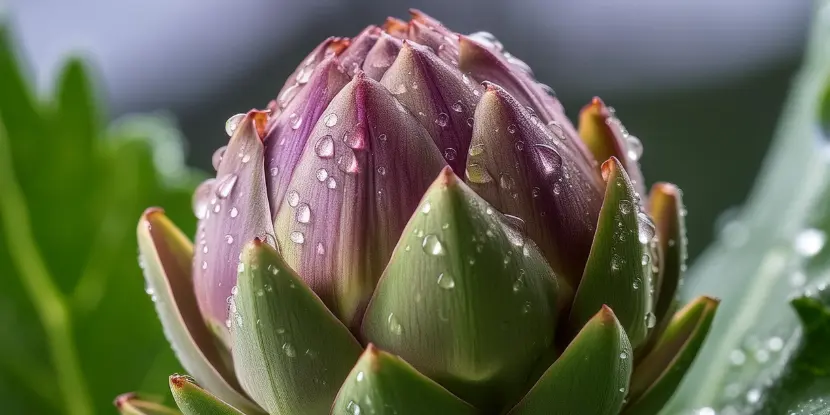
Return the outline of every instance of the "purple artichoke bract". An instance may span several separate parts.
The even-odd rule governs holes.
[[[370,26],[353,39],[329,38],[310,53],[267,107],[231,117],[225,126],[231,141],[213,155],[217,174],[196,189],[193,208],[200,222],[192,245],[158,209],[147,210],[137,229],[149,287],[154,290],[162,323],[189,376],[171,376],[171,388],[183,412],[299,414],[332,413],[370,414],[447,413],[577,414],[656,413],[670,397],[706,335],[718,301],[704,296],[679,310],[674,294],[686,265],[684,215],[680,190],[668,183],[656,183],[647,200],[638,161],[643,146],[598,97],[582,109],[578,131],[549,87],[536,81],[529,67],[488,33],[458,35],[424,13],[415,10],[409,23],[391,18],[381,26]]]

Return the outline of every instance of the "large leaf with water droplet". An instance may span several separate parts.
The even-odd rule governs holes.
[[[208,327],[228,348],[230,344],[226,322],[228,318],[227,299],[236,280],[236,260],[243,244],[257,237],[275,244],[264,169],[264,147],[262,141],[268,115],[264,112],[252,110],[241,119],[236,126],[225,153],[218,167],[216,179],[210,179],[201,184],[194,195],[194,204],[200,219],[197,230],[194,262],[192,263],[197,301]]]
[[[151,394],[168,394],[164,382],[142,383],[145,379],[162,378],[172,371],[181,370],[163,334],[143,285],[136,259],[135,221],[147,206],[162,205],[189,235],[193,230],[193,218],[190,212],[191,173],[183,163],[180,135],[171,122],[160,117],[122,118],[106,129],[83,63],[72,59],[53,83],[55,91],[45,94],[32,94],[20,71],[13,46],[5,28],[0,28],[0,147],[0,178],[3,196],[0,200],[0,273],[4,282],[0,295],[0,338],[13,340],[0,342],[0,397],[5,413],[63,413],[71,408],[78,413],[109,413],[114,395],[140,387]]]
[[[643,343],[650,329],[656,322],[651,311],[651,273],[646,271],[648,267],[646,244],[651,236],[644,229],[646,220],[639,211],[637,197],[631,181],[620,163],[615,157],[603,163],[602,169],[607,188],[589,257],[571,309],[570,322],[575,329],[581,327],[605,304],[612,308],[619,319],[635,348]]]
[[[118,396],[113,403],[121,415],[181,415],[181,412],[175,409],[167,407],[154,401],[143,399],[134,393],[129,393]]]
[[[476,109],[473,136],[466,168],[466,182],[480,195],[502,213],[520,218],[530,237],[539,245],[552,267],[574,287],[578,285],[589,253],[602,201],[604,184],[596,166],[582,162],[579,156],[566,146],[563,131],[559,126],[546,127],[531,113],[503,89],[493,84],[487,84],[487,89]]]
[[[258,412],[258,408],[244,396],[231,368],[227,366],[213,336],[208,330],[199,311],[194,291],[191,270],[193,247],[189,240],[164,214],[160,209],[147,209],[139,223],[137,233],[140,253],[143,264],[148,292],[153,298],[157,312],[170,342],[184,368],[218,396],[238,407],[252,413]]]
[[[279,202],[274,227],[282,256],[343,322],[353,327],[359,323],[360,313],[365,306],[406,223],[427,187],[446,163],[427,132],[403,106],[380,84],[359,73],[334,99],[314,128],[292,177],[285,198]]]
[[[681,310],[674,316],[649,353],[644,359],[638,361],[632,376],[628,402],[624,413],[640,415],[657,414],[671,397],[685,373],[691,365],[706,338],[719,301],[708,297],[699,297]]]
[[[170,388],[176,402],[181,411],[186,415],[244,415],[242,412],[224,402],[199,386],[189,376],[173,375],[169,377]]]
[[[786,106],[769,156],[743,211],[722,231],[721,238],[709,248],[691,270],[681,296],[688,298],[703,294],[714,295],[724,300],[713,323],[709,338],[665,413],[676,413],[707,406],[718,410],[737,401],[743,403],[759,400],[759,392],[770,379],[771,370],[785,363],[789,354],[780,344],[790,344],[798,326],[797,317],[788,306],[788,297],[807,282],[825,275],[828,269],[826,235],[830,230],[828,195],[828,166],[825,149],[828,138],[827,108],[828,80],[830,76],[830,53],[826,47],[830,39],[830,1],[817,1],[812,33],[803,68],[797,78]]]
[[[599,415],[617,415],[622,407],[627,392],[632,368],[632,347],[624,330],[609,307],[603,305],[598,313],[589,320],[557,360],[550,366],[527,394],[515,407],[510,410],[509,415],[541,415],[545,414],[572,415],[592,414]]]
[[[253,399],[270,413],[302,414],[311,413],[327,413],[341,384],[361,353],[361,346],[347,330],[282,259],[273,248],[264,242],[257,239],[244,246],[239,267],[238,283],[230,300],[230,321],[233,344],[233,360],[240,383]]]
[[[428,190],[418,210],[411,218],[376,289],[363,321],[362,333],[366,340],[402,357],[420,371],[465,400],[480,406],[508,403],[517,398],[534,363],[552,344],[555,326],[557,285],[553,272],[532,242],[514,228],[496,211],[455,176],[448,166]]]
[[[347,414],[352,415],[357,413],[411,415],[430,414],[473,414],[478,413],[474,408],[419,372],[402,359],[380,350],[370,343],[338,393],[337,398],[332,408],[332,414]]]
[[[396,60],[382,78],[381,82],[416,118],[427,131],[443,154],[447,162],[460,177],[463,173],[467,158],[466,152],[469,147],[472,134],[472,116],[482,88],[459,71],[456,67],[450,65],[438,58],[430,48],[405,40]]]

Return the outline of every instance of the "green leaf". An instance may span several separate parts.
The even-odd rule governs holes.
[[[243,415],[243,413],[203,389],[194,382],[193,379],[182,375],[172,375],[169,380],[171,391],[176,402],[181,411],[186,415]]]
[[[644,342],[649,330],[655,323],[651,308],[651,272],[646,272],[648,261],[642,261],[647,252],[642,240],[641,229],[647,219],[640,217],[638,200],[631,181],[619,161],[614,157],[602,164],[603,177],[608,183],[591,251],[571,309],[570,320],[572,327],[580,328],[606,304],[614,310],[635,348]]]
[[[115,399],[114,403],[120,414],[125,415],[181,415],[181,412],[175,409],[167,407],[156,402],[144,399],[133,393],[127,393],[119,396]]]
[[[637,363],[632,376],[629,400],[624,413],[640,415],[657,414],[672,395],[695,358],[706,337],[717,308],[719,301],[708,297],[699,297],[681,310],[674,316],[648,355]]]
[[[668,315],[669,310],[676,297],[678,285],[682,278],[685,271],[687,255],[687,241],[685,226],[685,210],[680,189],[670,183],[655,183],[649,195],[649,212],[654,221],[659,249],[662,254],[660,258],[659,271],[654,285],[655,289],[654,311],[657,321],[662,322]]]
[[[463,399],[479,407],[488,407],[513,402],[517,399],[535,362],[552,345],[556,315],[556,278],[537,248],[499,214],[446,167],[425,194],[419,207],[410,220],[376,289],[363,320],[362,336],[380,348],[400,356],[421,372]]]
[[[416,415],[431,413],[436,414],[477,414],[475,409],[432,380],[424,376],[402,359],[380,350],[370,343],[338,392],[337,398],[332,408],[332,414],[346,414],[353,415],[359,413],[379,414]]]
[[[194,247],[187,237],[158,208],[150,208],[142,216],[137,231],[139,250],[145,273],[148,294],[153,298],[159,318],[182,365],[211,391],[224,400],[250,413],[260,412],[258,408],[239,392],[241,389],[231,368],[224,365],[226,357],[220,355],[217,340],[208,330],[197,304],[193,285],[191,265]]]
[[[727,406],[759,403],[766,384],[776,383],[781,367],[786,365],[792,352],[788,346],[797,342],[797,317],[788,304],[788,297],[807,283],[823,276],[830,268],[828,245],[824,243],[830,230],[830,188],[828,182],[827,144],[830,132],[827,128],[828,81],[830,77],[830,53],[827,48],[830,37],[830,0],[819,0],[815,6],[815,17],[804,65],[794,84],[769,155],[745,207],[739,216],[723,228],[720,239],[707,250],[689,274],[682,296],[687,299],[697,295],[713,295],[724,299],[712,326],[709,338],[665,413],[674,414],[705,407],[718,411]]]
[[[0,325],[0,338],[16,340],[0,345],[0,393],[5,408],[14,413],[56,413],[83,414],[112,412],[111,399],[118,393],[138,387],[154,394],[167,393],[163,380],[165,375],[180,369],[162,333],[143,285],[136,262],[137,245],[133,236],[135,220],[148,205],[161,205],[189,234],[195,224],[190,209],[191,174],[180,159],[168,159],[167,164],[181,166],[179,180],[175,184],[164,181],[157,175],[154,160],[157,147],[147,141],[145,132],[136,130],[129,136],[104,127],[83,64],[70,60],[59,79],[52,99],[39,103],[23,78],[6,29],[0,29],[0,155],[0,267],[4,286],[0,293],[0,313],[6,317]],[[168,146],[178,146],[178,136],[167,137]],[[112,368],[117,367],[119,376],[112,377]]]
[[[360,355],[362,348],[351,334],[283,260],[272,247],[256,239],[243,247],[237,285],[230,300],[230,316],[234,363],[241,384],[251,397],[271,414],[327,413],[333,402],[338,389]]]
[[[603,305],[598,313],[589,320],[557,360],[553,363],[521,401],[510,411],[508,415],[533,415],[537,414],[578,415],[586,414],[599,415],[617,415],[621,409],[628,390],[629,380],[632,370],[632,347],[623,328],[609,307]]]

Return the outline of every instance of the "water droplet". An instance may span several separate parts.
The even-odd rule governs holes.
[[[643,152],[643,146],[640,140],[636,136],[632,135],[628,135],[626,138],[627,152],[627,156],[630,160],[634,161],[638,161],[641,157]]]
[[[245,118],[246,114],[240,113],[230,117],[226,122],[225,127],[226,134],[231,137],[237,128],[240,122]]]
[[[518,151],[523,151],[524,149],[524,142],[522,141],[517,141],[515,144],[515,149]]]
[[[206,270],[208,266],[208,265],[206,261],[203,261],[201,265],[201,269],[204,270]]]
[[[386,142],[387,140],[387,135],[385,134],[381,134],[377,137],[378,139],[378,140],[382,142]]]
[[[440,287],[447,290],[453,289],[455,286],[455,282],[453,276],[448,273],[441,273],[438,277],[437,282]]]
[[[443,153],[446,160],[451,161],[455,160],[457,156],[457,151],[453,148],[446,148]]]
[[[337,185],[336,180],[332,177],[331,177],[328,179],[327,186],[329,189],[335,189]]]
[[[328,171],[322,168],[316,172],[316,177],[319,182],[325,182],[328,177]]]
[[[334,144],[333,139],[331,135],[327,135],[320,137],[315,145],[315,154],[322,158],[331,158],[334,154]]]
[[[307,83],[310,79],[313,73],[314,69],[314,65],[313,64],[308,64],[302,68],[300,70],[297,74],[295,78],[298,84],[302,85]]]
[[[317,254],[322,256],[323,255],[325,254],[325,249],[322,243],[318,243],[316,249]]]
[[[357,382],[361,382],[364,380],[365,376],[364,372],[360,370],[356,376],[356,380]]]
[[[628,354],[625,352],[621,352],[619,356],[620,356],[620,358],[624,360],[628,358]]]
[[[385,175],[386,173],[386,168],[382,166],[381,166],[377,168],[377,172],[381,175]]]
[[[562,188],[561,189],[561,185],[559,182],[555,182],[552,187],[552,190],[555,195],[557,195],[561,194]]]
[[[279,173],[279,168],[277,167],[273,167],[270,169],[270,173],[271,177],[276,177]]]
[[[640,280],[641,279],[637,278],[632,282],[632,287],[634,290],[638,290],[640,286]]]
[[[515,180],[507,173],[501,173],[499,176],[499,183],[501,188],[507,190],[508,190],[512,189],[515,184]]]
[[[338,121],[338,116],[334,113],[330,113],[324,117],[324,124],[328,127],[332,127],[336,125]]]
[[[551,121],[547,124],[547,125],[549,129],[554,135],[557,138],[561,140],[564,136],[564,131],[561,123],[555,120]]]
[[[474,118],[472,117],[468,117],[466,121],[468,127],[473,127],[474,123]]]
[[[212,156],[212,163],[214,170],[218,170],[225,153],[227,149],[227,146],[222,146],[215,151]]]
[[[620,212],[624,215],[628,215],[632,210],[632,205],[631,201],[625,200],[621,200],[618,205]]]
[[[796,237],[794,241],[794,248],[795,252],[805,257],[811,257],[817,254],[824,247],[827,238],[825,233],[819,229],[809,228],[808,229],[802,230]]]
[[[232,235],[228,234],[227,233],[224,237],[225,240],[227,244],[232,244],[234,241],[234,239]]]
[[[532,149],[542,166],[544,173],[549,175],[561,169],[562,163],[562,159],[557,150],[550,146],[545,144],[534,144]]]
[[[746,397],[747,402],[751,404],[754,404],[759,402],[761,397],[761,393],[759,389],[752,389],[747,392]]]
[[[746,360],[746,356],[744,352],[740,350],[736,349],[731,351],[729,355],[729,359],[732,365],[736,366],[740,366],[744,364]]]
[[[613,254],[611,260],[611,270],[614,271],[619,271],[624,264],[625,262],[623,258],[617,254]]]
[[[245,268],[245,264],[240,262],[237,267],[237,272],[240,273],[244,272]]]
[[[646,266],[647,266],[650,261],[650,257],[649,254],[645,253],[642,256],[641,261],[641,265]]]
[[[285,89],[282,94],[280,94],[277,100],[279,106],[284,109],[296,95],[299,90],[299,84],[295,84]]]
[[[389,329],[393,334],[400,335],[402,334],[402,326],[394,315],[393,313],[390,313],[387,319],[387,324]]]
[[[360,415],[362,414],[361,409],[358,403],[354,401],[350,400],[346,406],[346,410],[348,414],[353,415]]]
[[[445,254],[443,245],[436,234],[427,234],[422,241],[422,247],[424,251],[428,254],[438,256],[442,256]]]
[[[457,101],[451,105],[451,109],[456,112],[463,112],[464,108],[464,107],[461,100],[459,100]]]
[[[203,219],[207,216],[209,203],[209,200],[212,196],[215,183],[215,179],[207,179],[200,184],[195,191],[192,200],[192,207],[194,215],[199,219]]]
[[[230,217],[233,218],[237,217],[238,215],[238,209],[235,207],[233,207],[230,212]]]
[[[774,352],[777,352],[783,349],[784,343],[782,339],[782,338],[775,336],[776,337],[772,337],[767,341],[769,349]]]
[[[339,170],[345,173],[354,174],[358,172],[358,164],[357,159],[352,151],[347,149],[346,154],[340,155],[337,159],[336,163]]]
[[[301,203],[298,207],[295,215],[297,222],[305,224],[310,222],[311,216],[311,210],[309,205],[305,203]]]
[[[537,198],[539,197],[541,193],[541,189],[538,187],[533,187],[531,193],[533,198]]]
[[[435,123],[442,128],[447,126],[449,119],[449,118],[448,114],[441,112],[437,117],[435,120]]]
[[[287,194],[286,199],[290,207],[296,207],[299,203],[299,195],[297,191],[292,190]]]
[[[431,203],[428,201],[427,201],[422,205],[421,212],[424,214],[428,214],[431,210]]]
[[[302,124],[303,119],[295,113],[291,113],[289,117],[289,122],[292,129],[292,130],[296,130],[299,129]]]
[[[227,198],[231,193],[237,181],[238,177],[236,174],[231,173],[231,174],[226,175],[219,180],[216,185],[216,190],[215,194],[218,198],[223,199]]]
[[[531,311],[532,307],[532,304],[528,301],[526,301],[523,305],[521,310],[523,314],[527,314]]]
[[[282,349],[286,356],[292,358],[296,356],[296,351],[294,347],[294,346],[289,343],[284,343],[282,347]]]
[[[646,323],[646,327],[650,329],[654,327],[655,326],[657,321],[656,316],[653,312],[647,312],[644,318]]]
[[[467,167],[465,172],[467,177],[471,182],[479,184],[483,184],[488,183],[494,180],[483,166],[477,163],[470,163]]]
[[[303,244],[305,239],[303,233],[298,231],[294,231],[290,233],[290,240],[297,244]]]
[[[508,124],[507,131],[511,134],[515,134],[517,128],[515,124],[510,124],[509,126]]]

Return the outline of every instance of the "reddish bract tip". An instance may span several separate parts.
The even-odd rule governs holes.
[[[114,399],[113,404],[116,408],[122,408],[122,406],[129,402],[129,401],[137,398],[137,394],[133,392],[130,392],[119,395]]]
[[[336,37],[338,38],[333,38],[327,48],[327,53],[332,53],[336,55],[340,55],[351,43],[351,40],[348,38],[342,37]]]
[[[392,17],[388,17],[382,26],[383,30],[391,35],[398,37],[404,37],[408,29],[408,22]]]
[[[601,172],[603,180],[608,181],[612,173],[616,171],[619,167],[619,161],[616,157],[612,157],[602,163],[601,168]]]
[[[179,375],[175,375],[175,374],[170,377],[170,382],[172,386],[176,388],[180,388],[184,387],[187,382],[187,378],[185,376]]]
[[[266,127],[268,122],[269,116],[270,111],[266,111],[255,109],[251,109],[246,116],[253,124],[258,137],[261,142],[265,139],[267,131]]]
[[[158,215],[164,215],[165,213],[164,209],[160,207],[147,207],[142,214],[142,219],[146,220],[150,220],[154,217]]]
[[[597,314],[597,317],[603,322],[613,322],[616,318],[615,314],[612,308],[605,304],[603,304],[600,310]]]
[[[443,186],[453,185],[457,182],[458,178],[455,174],[450,166],[443,167],[434,183],[439,184]]]

